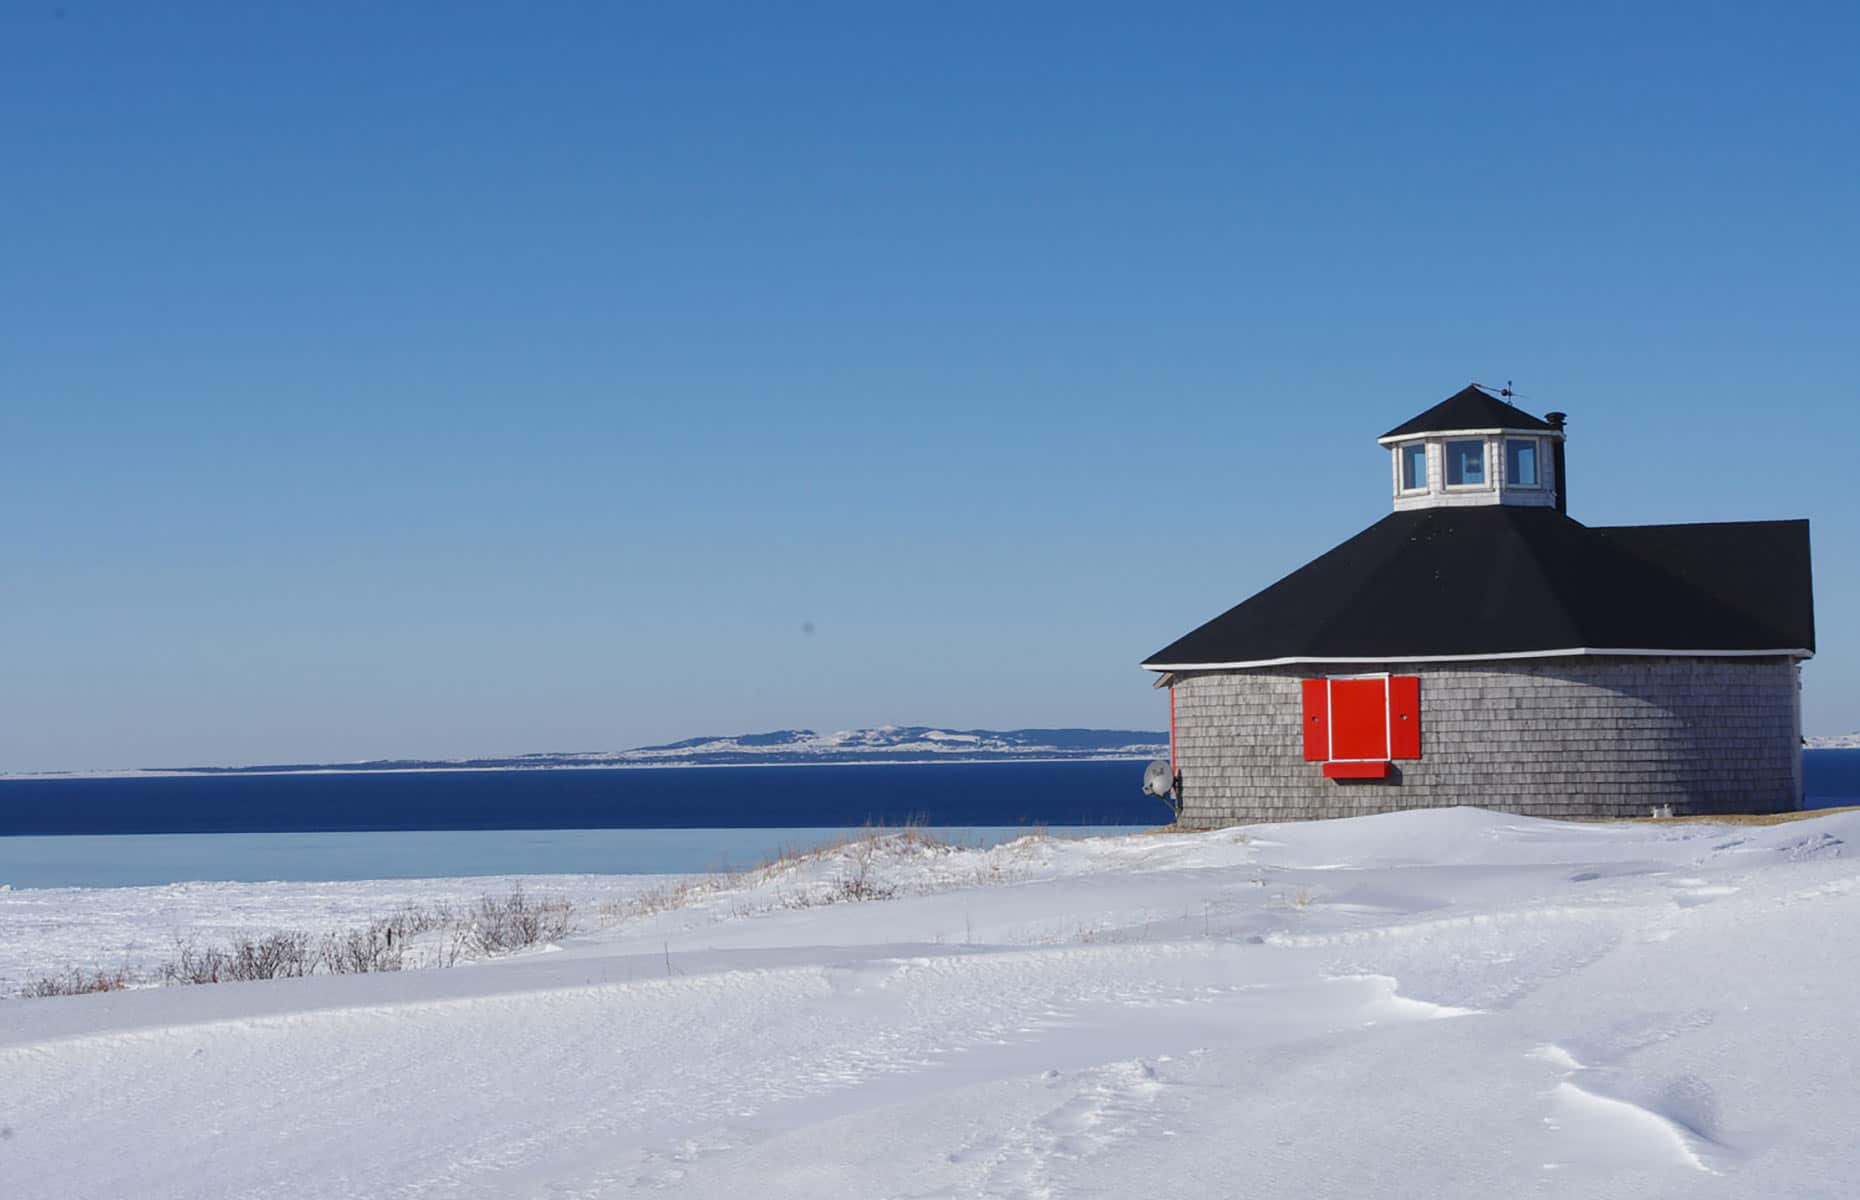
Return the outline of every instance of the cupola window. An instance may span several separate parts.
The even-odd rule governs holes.
[[[1486,443],[1482,440],[1455,440],[1445,442],[1446,471],[1445,476],[1448,486],[1484,486],[1486,482],[1485,460],[1486,456]]]
[[[1538,454],[1538,440],[1534,439],[1507,439],[1506,444],[1506,481],[1509,486],[1534,488],[1542,485],[1539,469]]]
[[[1413,443],[1400,448],[1401,489],[1405,491],[1418,491],[1427,489],[1427,452],[1425,443]]]

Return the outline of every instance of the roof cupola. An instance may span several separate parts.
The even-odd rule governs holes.
[[[1503,505],[1560,508],[1564,433],[1561,420],[1549,421],[1528,413],[1473,384],[1383,435],[1378,442],[1392,450],[1394,508],[1398,511],[1416,508]]]

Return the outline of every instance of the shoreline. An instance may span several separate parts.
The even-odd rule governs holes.
[[[109,779],[142,779],[320,775],[386,775],[464,773],[517,773],[577,770],[779,767],[868,767],[942,765],[948,766],[1058,763],[1073,762],[1145,762],[1168,750],[1166,746],[1145,754],[1115,753],[1050,756],[1005,756],[997,758],[823,759],[819,761],[725,762],[631,761],[482,766],[460,765],[429,765],[375,768],[340,766],[271,769],[262,767],[228,768],[135,769],[14,774],[0,774],[0,783]]]

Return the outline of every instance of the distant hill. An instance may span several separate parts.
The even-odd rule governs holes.
[[[612,751],[538,753],[494,758],[377,760],[334,764],[308,763],[147,769],[136,774],[224,774],[298,772],[354,772],[481,769],[487,770],[556,769],[626,766],[660,766],[995,762],[1018,760],[1140,760],[1167,753],[1167,734],[1147,731],[1074,729],[965,730],[923,726],[882,726],[823,734],[805,729],[697,737],[667,744]]]
[[[1805,747],[1811,749],[1860,749],[1860,731],[1841,735],[1810,737],[1804,739]]]

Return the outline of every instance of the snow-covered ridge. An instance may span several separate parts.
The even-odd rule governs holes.
[[[752,761],[896,758],[902,756],[943,760],[989,760],[1005,758],[1103,758],[1148,756],[1167,746],[1166,734],[1143,731],[1114,731],[1079,729],[966,730],[888,725],[865,729],[820,733],[804,729],[725,737],[700,738],[608,754],[544,757],[624,761],[748,760]]]
[[[1805,747],[1809,749],[1860,749],[1860,731],[1845,734],[1826,736],[1811,736],[1804,739]]]
[[[328,764],[310,763],[164,768],[101,773],[112,775],[204,775],[208,774],[552,769],[630,766],[694,766],[1086,760],[1139,760],[1167,752],[1167,734],[1152,731],[1035,728],[1003,731],[886,725],[871,728],[823,733],[805,729],[697,737],[667,744],[612,751],[534,753],[504,757],[440,759],[394,759]]]

